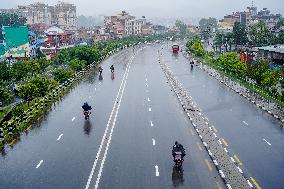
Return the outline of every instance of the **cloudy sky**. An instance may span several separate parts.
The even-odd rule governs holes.
[[[224,15],[236,11],[244,10],[248,5],[251,5],[251,0],[64,0],[64,2],[68,2],[72,3],[76,5],[78,14],[82,14],[87,16],[108,15],[120,12],[120,10],[124,10],[128,11],[132,14],[138,16],[144,15],[148,17],[186,17],[184,18],[193,17],[207,17],[211,16],[215,17],[220,18]],[[265,7],[269,8],[273,13],[280,13],[284,16],[284,0],[254,0],[255,4],[259,9]],[[18,4],[25,5],[35,2],[37,0],[0,0],[0,8],[15,8]],[[53,5],[59,0],[39,0],[39,2],[47,3]]]

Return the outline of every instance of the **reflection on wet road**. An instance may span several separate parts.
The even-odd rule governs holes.
[[[57,103],[53,107],[39,122],[34,124],[30,130],[22,134],[21,139],[12,147],[6,149],[0,158],[0,178],[1,188],[66,188],[70,189],[75,188],[153,188],[157,189],[172,188],[225,188],[223,183],[211,160],[195,132],[170,88],[164,75],[158,63],[158,51],[162,45],[156,44],[125,50],[111,57],[101,64],[103,71],[101,75],[95,72],[91,74],[81,82]],[[243,163],[258,182],[266,188],[275,187],[282,174],[266,180],[262,178],[268,174],[273,175],[272,169],[283,174],[283,164],[279,158],[283,159],[282,134],[272,125],[273,123],[245,101],[234,94],[195,67],[191,68],[187,61],[181,55],[173,56],[165,45],[163,49],[163,58],[199,105],[211,121],[215,124],[214,131],[224,137],[220,140],[236,153],[233,159],[237,162]],[[182,170],[177,170],[173,165],[171,150],[173,143],[177,140],[183,144],[187,153]],[[93,108],[90,120],[85,121],[81,107],[84,102],[88,102]],[[270,169],[265,163],[264,159],[275,162]],[[116,72],[111,73],[109,67],[113,64]]]

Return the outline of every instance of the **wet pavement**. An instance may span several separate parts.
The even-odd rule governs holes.
[[[8,147],[0,158],[0,188],[107,188],[220,188],[225,188],[223,183],[188,119],[184,114],[158,63],[158,50],[162,45],[149,45],[145,48],[138,48],[125,50],[111,57],[101,64],[104,70],[101,79],[95,72],[81,82],[67,95],[62,98],[43,119],[36,123],[30,131],[22,134],[21,140],[16,143],[13,148]],[[164,53],[163,60],[170,66],[172,70],[204,112],[234,153],[250,174],[264,188],[280,188],[284,170],[284,153],[283,134],[271,117],[259,110],[249,103],[197,68],[191,70],[186,59],[181,55],[173,56],[168,48],[164,47]],[[182,171],[174,170],[171,153],[171,148],[175,140],[181,141],[187,152]],[[89,121],[85,120],[80,106],[86,101],[94,107]],[[115,67],[114,76],[109,72],[109,68],[112,63]]]
[[[201,108],[210,121],[215,127],[218,132],[223,138],[223,143],[229,146],[230,152],[237,162],[248,172],[248,176],[257,182],[260,187],[265,188],[283,188],[284,170],[284,134],[282,129],[280,128],[276,119],[257,107],[247,100],[234,92],[195,66],[191,69],[188,61],[180,54],[176,57],[171,54],[169,47],[164,47],[165,51],[163,59],[165,63],[169,65],[171,69],[177,78]]]

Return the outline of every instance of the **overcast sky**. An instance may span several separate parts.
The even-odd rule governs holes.
[[[245,9],[249,5],[251,5],[251,0],[64,0],[64,2],[69,2],[75,4],[77,7],[77,13],[78,15],[82,14],[87,16],[108,15],[114,14],[120,12],[121,10],[125,10],[136,16],[140,16],[144,15],[147,17],[183,17],[187,18],[192,17],[207,17],[211,16],[219,18],[234,11],[240,11]],[[280,13],[284,16],[284,0],[253,0],[258,9],[265,7],[269,8],[273,13]],[[0,8],[15,8],[18,4],[25,5],[39,1],[31,0],[0,0]],[[59,0],[41,0],[38,2],[43,2],[53,5]]]

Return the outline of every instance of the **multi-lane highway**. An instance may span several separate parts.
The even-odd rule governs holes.
[[[282,188],[281,182],[284,178],[284,151],[283,134],[270,117],[207,75],[196,67],[192,71],[187,61],[181,54],[173,57],[167,44],[157,44],[132,48],[123,51],[111,57],[101,64],[104,70],[101,78],[95,72],[82,81],[67,95],[59,102],[54,105],[51,111],[28,131],[22,134],[20,141],[5,150],[0,157],[0,188],[84,188],[103,188],[107,189],[116,188],[193,188],[225,188],[224,184],[189,120],[183,111],[176,97],[169,86],[158,62],[159,55],[157,51],[164,52],[160,60],[168,65],[209,119],[214,125],[218,135],[222,136],[222,141],[233,153],[235,159],[249,175],[256,185],[265,188]],[[177,140],[183,144],[187,153],[183,167],[183,172],[177,172],[173,167],[171,152],[172,145]],[[89,121],[85,121],[80,107],[87,101],[94,107]],[[114,76],[110,73],[109,67],[113,64],[115,68]]]

